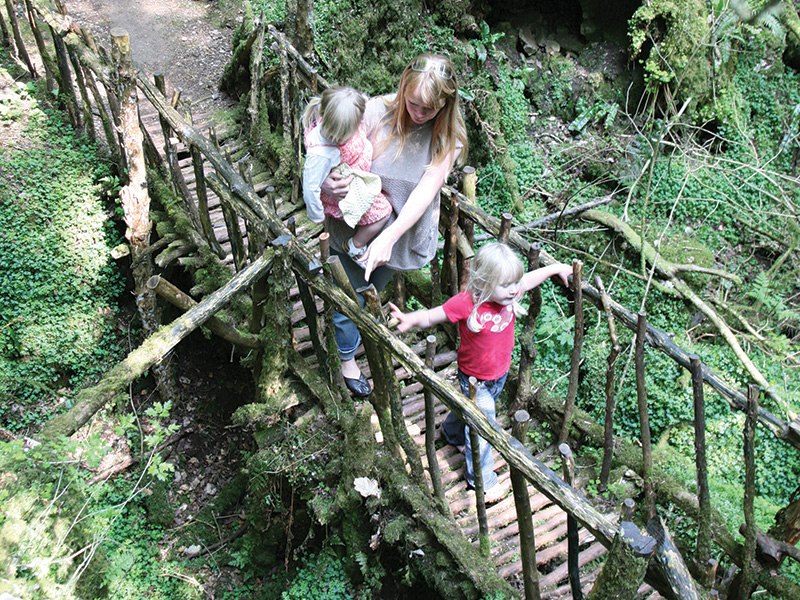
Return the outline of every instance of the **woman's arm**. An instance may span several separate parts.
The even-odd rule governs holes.
[[[369,280],[371,272],[376,268],[387,263],[391,257],[392,249],[396,242],[414,226],[434,199],[444,183],[460,151],[460,147],[438,165],[426,171],[421,178],[398,215],[395,221],[388,226],[370,243],[362,260],[365,265],[365,279]]]
[[[568,278],[573,272],[572,267],[564,263],[556,263],[551,265],[528,272],[523,275],[520,286],[523,293],[537,287],[547,279],[557,274],[564,286],[569,287]]]
[[[428,328],[438,324],[443,323],[448,320],[445,312],[442,306],[435,307],[430,309],[424,309],[408,313],[403,313],[397,306],[390,302],[389,305],[393,317],[397,318],[399,322],[398,331],[403,332],[415,327]]]

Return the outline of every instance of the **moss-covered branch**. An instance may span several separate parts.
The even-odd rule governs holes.
[[[269,251],[231,279],[228,283],[171,323],[163,326],[155,333],[146,339],[141,346],[129,354],[125,359],[110,370],[98,384],[79,393],[73,407],[66,413],[56,416],[46,423],[39,436],[45,440],[51,440],[62,435],[69,436],[90,420],[91,417],[132,381],[141,376],[195,329],[201,325],[231,300],[232,297],[248,287],[271,268],[273,252]]]

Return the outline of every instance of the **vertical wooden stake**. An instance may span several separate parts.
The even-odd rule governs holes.
[[[84,76],[84,72],[82,68],[75,52],[71,47],[68,47],[68,56],[75,74],[75,79],[78,86],[81,102],[81,106],[83,118],[83,130],[92,143],[96,143],[96,136],[94,119]]]
[[[699,358],[695,353],[689,356],[690,362],[693,388],[695,448],[699,511],[698,516],[698,530],[694,557],[696,565],[702,565],[708,562],[710,558],[711,524],[711,511],[706,452],[705,423],[705,407],[703,385],[702,365]]]
[[[525,316],[519,331],[520,349],[520,355],[518,373],[518,382],[516,396],[516,402],[525,403],[531,394],[531,373],[537,354],[534,342],[536,323],[541,307],[541,290],[538,286],[528,292],[529,304],[528,314]],[[529,271],[536,270],[539,266],[540,245],[535,241],[530,247],[527,258]]]
[[[647,400],[647,393],[645,379],[644,348],[647,322],[646,315],[640,311],[638,315],[635,352],[635,365],[637,400],[638,406],[643,458],[643,469],[642,476],[644,483],[644,500],[645,510],[648,520],[656,516],[654,493],[652,479],[652,453]]]
[[[563,422],[559,437],[559,444],[565,443],[569,436],[576,401],[581,359],[581,353],[584,334],[584,315],[582,303],[582,290],[581,281],[582,263],[578,260],[573,260],[573,276],[572,285],[574,293],[574,308],[575,322],[574,339],[568,388],[565,400]]]
[[[394,302],[402,311],[406,311],[406,300],[407,296],[406,293],[405,278],[403,272],[397,272],[393,278],[393,294]]]
[[[320,256],[320,260],[324,265],[330,256],[330,236],[328,232],[324,232],[319,235]]]
[[[453,193],[450,197],[449,241],[450,251],[448,257],[449,262],[448,273],[450,278],[448,282],[448,295],[452,297],[458,293],[461,278],[458,269],[457,261],[458,249],[458,226],[459,210],[457,196]]]
[[[607,320],[610,340],[612,346],[607,361],[605,388],[604,450],[600,478],[599,489],[602,491],[606,489],[613,456],[613,424],[616,406],[616,398],[614,392],[615,364],[621,350],[617,336],[614,317],[610,307],[610,300],[600,277],[595,277],[595,284],[600,293],[603,310]]]
[[[225,252],[218,242],[216,238],[210,216],[208,205],[208,198],[203,163],[203,155],[193,143],[189,147],[192,159],[192,163],[195,176],[195,186],[198,205],[199,218],[202,230],[211,249],[219,258],[225,258]]]
[[[391,361],[391,357],[384,351],[382,347],[365,335],[362,340],[369,365],[373,383],[373,393],[368,397],[376,412],[384,441],[384,446],[397,458],[402,460],[403,451],[408,452],[406,446],[401,444],[401,430],[409,437],[402,418],[402,408],[398,417],[396,406],[399,402],[399,394],[397,388],[397,383]],[[359,294],[364,298],[367,309],[379,322],[385,321],[381,308],[379,298],[374,286],[370,284],[366,287],[357,289],[354,293]],[[418,472],[413,473],[419,482],[422,477],[421,460]],[[413,464],[413,457],[417,451],[415,445],[410,457],[408,455],[409,464]],[[337,276],[337,282],[342,285]]]
[[[473,468],[474,488],[476,500],[476,506],[479,529],[479,546],[481,554],[488,558],[491,552],[490,547],[490,541],[488,527],[488,521],[485,501],[483,476],[480,458],[480,439],[478,434],[473,427],[470,427],[469,436],[470,434],[471,453]],[[469,393],[470,399],[473,403],[477,403],[477,379],[474,377],[469,377]]]
[[[20,30],[12,0],[5,0],[5,4],[16,46],[17,55],[26,65],[33,79],[37,79],[37,73],[27,52]]]
[[[754,588],[755,572],[753,564],[755,559],[757,530],[754,513],[755,483],[755,432],[757,424],[760,389],[755,383],[748,386],[745,426],[743,434],[744,442],[743,447],[745,478],[743,507],[744,519],[744,545],[741,570],[731,584],[728,596],[729,600],[746,600],[751,597]]]
[[[425,435],[426,453],[435,497],[446,504],[445,494],[438,463],[436,455],[435,442],[435,428],[434,397],[432,393],[429,389],[425,388],[424,393],[426,434]],[[428,335],[426,338],[426,344],[425,363],[428,368],[433,369],[434,358],[436,353],[436,335]]]
[[[573,600],[582,600],[582,595],[579,565],[579,543],[578,522],[569,514],[567,518],[568,536],[568,563],[569,579]],[[563,465],[564,481],[570,486],[574,486],[574,470],[575,466],[573,454],[569,445],[562,442],[559,446],[559,451],[563,460]]]
[[[424,480],[422,464],[418,448],[408,432],[405,422],[402,409],[402,400],[392,361],[391,355],[379,345],[365,336],[363,341],[367,356],[373,375],[374,392],[372,396],[377,398],[382,396],[386,397],[391,414],[394,436],[405,454],[406,461],[410,468],[412,477],[421,484]],[[378,293],[374,286],[370,285],[356,291],[364,297],[367,308],[377,321],[385,325],[386,319],[382,309]],[[377,365],[377,369],[372,368]]]
[[[72,126],[77,130],[81,130],[82,126],[80,115],[77,106],[77,100],[75,95],[69,63],[68,52],[63,40],[59,34],[51,28],[51,34],[53,39],[56,55],[56,61],[59,68],[61,89],[59,91],[59,103],[63,105],[66,109]]]
[[[321,335],[321,328],[316,303],[306,282],[296,273],[299,294],[304,308],[306,325],[309,327],[309,334],[317,359],[319,367],[327,377],[328,361],[326,351]]]
[[[2,15],[2,11],[0,11],[0,44],[12,50],[11,54],[14,55],[12,42],[10,34],[6,24],[5,19]]]
[[[176,194],[182,201],[196,231],[202,231],[201,218],[197,207],[192,199],[191,194],[185,181],[178,158],[177,151],[172,135],[172,130],[168,122],[163,116],[159,115],[160,123],[165,143],[164,148],[170,170],[172,187]],[[166,99],[165,77],[162,71],[157,71],[153,76],[156,87]],[[241,270],[244,264],[243,260],[236,261],[237,270]],[[229,231],[232,245],[240,240],[235,240],[233,231]],[[178,97],[173,93],[172,106],[177,106]],[[226,220],[226,224],[230,221],[239,222],[229,214]],[[226,210],[223,205],[223,216]],[[236,257],[236,252],[234,248],[234,257]],[[241,232],[238,237],[241,239]]]
[[[91,91],[102,122],[106,140],[111,156],[113,162],[117,165],[121,173],[123,164],[120,154],[120,148],[118,136],[114,133],[113,118],[110,114],[110,109],[106,109],[101,95],[93,74],[89,68],[84,71],[85,80]]]
[[[477,185],[477,174],[475,168],[470,166],[464,166],[462,173],[462,192],[467,199],[474,204],[476,201],[477,193],[476,189]],[[470,248],[474,248],[474,237],[475,223],[469,218],[467,218],[462,215],[459,220],[460,226],[464,233],[467,241]],[[466,288],[466,280],[471,268],[472,256],[459,257],[463,260],[459,270],[462,274],[462,279],[459,286],[460,291]]]
[[[498,237],[498,241],[502,243],[507,243],[510,233],[513,217],[512,213],[503,213],[501,220]]]
[[[25,4],[30,28],[33,34],[39,54],[45,68],[46,84],[48,92],[52,93],[56,90],[58,73],[56,65],[49,53],[45,44],[35,12],[30,0],[25,0]],[[3,32],[7,35],[3,22]]]
[[[111,30],[112,42],[112,59],[115,69],[115,77],[120,105],[120,117],[123,146],[128,166],[128,183],[119,192],[127,228],[126,233],[131,249],[136,302],[146,336],[154,333],[160,327],[160,317],[154,293],[147,288],[147,282],[153,274],[153,262],[146,258],[142,260],[149,245],[152,224],[149,215],[150,200],[147,188],[147,178],[142,146],[143,136],[139,124],[135,76],[131,59],[128,32],[115,27]],[[160,394],[163,400],[177,403],[181,397],[168,362],[161,362],[153,366]]]
[[[519,530],[520,547],[525,600],[540,600],[539,576],[536,559],[536,547],[532,514],[527,480],[519,470],[510,466],[510,474]],[[524,410],[520,410],[515,413],[512,428],[512,434],[523,446],[530,421],[530,414]]]

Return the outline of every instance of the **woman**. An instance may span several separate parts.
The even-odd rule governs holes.
[[[353,235],[353,230],[341,221],[326,219],[326,227],[330,234],[332,251],[339,256],[355,290],[371,282],[380,292],[396,271],[416,270],[428,263],[436,254],[440,190],[456,161],[463,164],[467,151],[466,129],[459,107],[457,81],[449,58],[431,54],[424,54],[415,58],[403,71],[396,94],[373,98],[367,102],[363,123],[375,149],[371,172],[381,176],[383,191],[394,209],[389,223],[371,243],[357,264],[343,250],[343,242]],[[362,340],[355,326],[345,315],[335,313],[334,321],[345,383],[355,396],[368,396],[372,390],[355,361],[355,353]],[[328,196],[344,198],[351,179],[332,172],[321,187]]]

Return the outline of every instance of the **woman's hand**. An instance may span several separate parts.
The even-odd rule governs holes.
[[[345,177],[337,171],[331,171],[321,185],[321,190],[328,196],[341,200],[346,196],[349,190],[349,185],[353,178],[353,175]]]
[[[375,269],[387,263],[391,257],[393,247],[396,242],[389,234],[388,230],[383,230],[369,245],[365,253],[358,261],[364,265],[365,271],[365,280],[369,281],[370,276]]]

